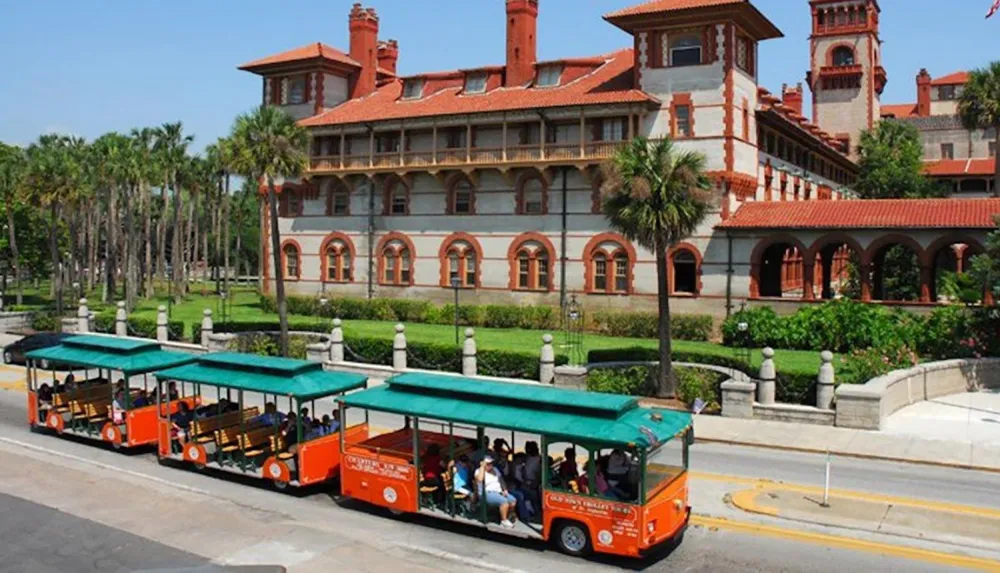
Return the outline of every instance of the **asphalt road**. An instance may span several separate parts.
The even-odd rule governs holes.
[[[774,532],[756,532],[727,527],[693,527],[677,550],[639,562],[605,559],[583,561],[566,558],[543,544],[506,539],[447,523],[419,518],[396,520],[352,502],[338,504],[326,489],[307,491],[295,496],[275,493],[255,483],[160,466],[152,453],[124,454],[90,443],[27,432],[23,392],[0,391],[0,439],[8,450],[26,444],[63,454],[58,458],[31,450],[31,455],[50,465],[55,473],[68,466],[99,476],[118,476],[123,472],[203,491],[248,513],[263,510],[278,512],[345,543],[375,539],[403,552],[425,552],[443,563],[449,559],[465,557],[517,571],[606,571],[624,568],[653,571],[940,571],[958,570],[941,561],[928,561],[879,550],[880,543],[950,552],[953,548],[910,540],[785,524],[788,531],[809,530],[824,534],[845,535],[876,545],[872,547],[829,547],[820,542],[805,543]],[[143,528],[127,528],[130,534],[85,520],[87,514],[56,513],[45,505],[7,497],[0,500],[0,571],[90,571],[103,546],[118,538],[139,556],[148,554],[156,558],[135,564],[126,550],[108,570],[125,571],[136,565],[149,569],[156,559],[173,560],[176,565],[204,564],[213,555],[175,543],[169,547],[143,537]],[[825,460],[823,456],[699,443],[692,451],[692,500],[696,513],[762,524],[762,520],[731,509],[721,500],[728,486],[720,476],[773,480],[821,486]],[[1000,488],[1000,475],[875,461],[835,459],[832,483],[838,488],[972,505],[988,505]],[[39,557],[38,537],[53,540],[61,555]],[[176,490],[178,498],[190,494]],[[711,480],[698,474],[713,474]]]

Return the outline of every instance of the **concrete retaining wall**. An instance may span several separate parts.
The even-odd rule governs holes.
[[[19,332],[29,328],[31,326],[32,312],[0,312],[0,332],[9,333]]]
[[[928,363],[904,370],[898,370],[872,380],[863,385],[841,385],[836,392],[836,426],[872,430],[880,430],[888,416],[902,408],[917,402],[935,399],[942,396],[987,388],[1000,388],[1000,358],[985,359],[960,359]]]
[[[765,404],[755,401],[757,382],[748,380],[729,380],[721,384],[722,394],[722,417],[788,422],[830,426],[834,425],[836,413],[832,410],[826,410],[811,406],[788,404]]]

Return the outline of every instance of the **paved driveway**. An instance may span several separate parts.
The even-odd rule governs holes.
[[[969,392],[947,396],[909,406],[898,411],[887,419],[884,431],[890,433],[975,443],[1000,443],[1000,390],[978,392]]]

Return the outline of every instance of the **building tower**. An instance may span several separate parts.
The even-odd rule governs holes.
[[[877,0],[810,0],[812,15],[812,34],[810,38],[811,62],[806,78],[813,95],[813,121],[848,147],[853,158],[862,131],[872,128],[880,117],[880,97],[887,80],[885,69],[881,65],[879,26],[880,9]]]

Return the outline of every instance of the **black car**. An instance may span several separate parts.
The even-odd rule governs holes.
[[[73,335],[66,333],[49,333],[40,333],[27,336],[16,342],[3,348],[3,362],[6,364],[25,364],[26,360],[25,356],[28,352],[39,349],[58,345],[65,339]],[[48,364],[40,364],[41,368],[46,368]]]

